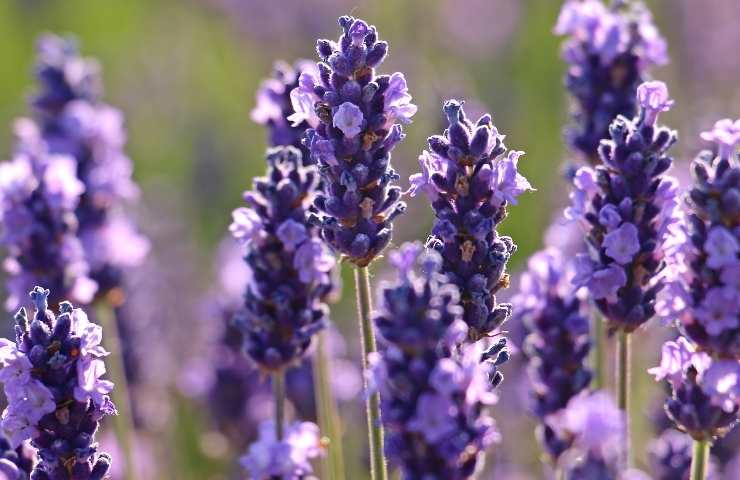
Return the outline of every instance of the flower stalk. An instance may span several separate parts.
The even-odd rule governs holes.
[[[702,440],[694,440],[693,447],[693,451],[690,476],[690,480],[704,480],[707,474],[709,462],[710,442],[706,439]]]

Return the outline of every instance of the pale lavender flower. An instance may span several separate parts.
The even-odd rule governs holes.
[[[242,467],[249,472],[250,479],[257,480],[270,480],[274,478],[279,478],[283,480],[308,480],[312,478],[313,470],[310,461],[323,454],[318,426],[309,422],[297,422],[290,425],[285,429],[283,440],[277,440],[275,433],[275,424],[271,421],[265,421],[260,425],[259,439],[250,446],[247,453],[240,460]]]

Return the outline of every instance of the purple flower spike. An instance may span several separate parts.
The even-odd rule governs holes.
[[[302,74],[298,87],[291,92],[295,114],[289,117],[294,123],[305,120],[313,127],[307,131],[304,141],[313,162],[317,163],[322,176],[322,192],[314,202],[319,212],[314,221],[320,223],[323,238],[335,250],[357,266],[366,266],[381,253],[391,240],[392,220],[405,211],[400,188],[392,185],[399,177],[390,165],[391,150],[404,138],[400,123],[409,123],[417,108],[411,101],[403,74],[377,75],[375,70],[387,53],[387,43],[379,41],[376,29],[363,21],[346,16],[338,19],[343,32],[338,42],[318,40],[317,51],[321,61],[318,76]]]
[[[676,140],[676,132],[651,124],[648,108],[660,109],[665,99],[655,102],[647,98],[642,114],[631,121],[620,116],[610,126],[611,140],[603,141],[599,150],[603,164],[596,167],[581,167],[574,178],[574,191],[571,195],[572,206],[566,211],[566,217],[577,220],[586,233],[588,253],[579,254],[576,260],[576,274],[573,280],[575,285],[586,287],[612,330],[634,331],[655,315],[657,294],[668,282],[667,274],[673,271],[665,268],[666,260],[676,241],[676,226],[678,219],[677,181],[665,173],[673,163],[666,151]],[[664,88],[656,86],[657,96]],[[642,91],[643,97],[652,95]]]
[[[429,137],[429,151],[424,151],[419,159],[423,172],[411,176],[411,195],[423,190],[431,202],[436,218],[427,246],[439,252],[443,259],[442,270],[459,289],[471,340],[476,340],[489,335],[509,318],[511,305],[496,303],[495,293],[508,285],[508,276],[505,272],[506,264],[516,248],[511,238],[499,236],[495,228],[507,216],[507,206],[516,202],[517,196],[532,189],[528,181],[517,169],[518,159],[524,152],[507,151],[502,139],[487,113],[474,123],[466,117],[462,102],[451,100],[444,103],[443,110],[450,123],[443,135]]]
[[[399,271],[398,281],[383,285],[375,323],[381,335],[378,352],[370,355],[373,386],[380,392],[384,424],[386,428],[386,455],[401,470],[403,478],[440,478],[459,480],[470,478],[480,465],[483,451],[499,437],[492,419],[483,412],[484,407],[497,401],[493,389],[504,379],[497,367],[509,358],[503,337],[487,351],[481,352],[476,345],[459,346],[458,342],[466,337],[457,288],[438,272],[442,261],[436,252],[422,249],[420,244],[406,244],[398,251],[390,253]]]
[[[32,446],[38,450],[39,460],[30,476],[35,480],[73,480],[77,479],[102,480],[110,468],[111,458],[105,453],[99,453],[94,437],[100,421],[106,415],[118,414],[108,395],[113,390],[113,383],[101,378],[105,371],[103,359],[108,353],[101,347],[102,327],[90,322],[82,310],[73,308],[69,302],[61,302],[57,317],[47,308],[48,290],[37,287],[29,294],[37,310],[29,322],[25,309],[21,309],[16,315],[16,342],[0,338],[0,380],[4,385],[8,405],[2,416],[2,427],[14,448],[29,438]]]
[[[713,129],[701,134],[701,139],[711,142],[717,143],[719,157],[725,159],[730,159],[733,155],[735,147],[740,144],[740,119],[733,121],[730,119],[723,119],[716,122]]]
[[[307,222],[308,212],[313,198],[318,177],[315,166],[304,166],[299,149],[292,147],[278,147],[268,151],[267,157],[268,169],[267,176],[255,179],[254,190],[243,195],[249,206],[237,209],[234,213],[235,222],[230,229],[237,239],[248,240],[245,258],[250,278],[244,298],[244,309],[237,315],[236,324],[243,334],[245,352],[264,370],[280,369],[298,362],[309,346],[312,336],[326,326],[328,309],[324,301],[333,288],[331,273],[335,260],[318,237],[318,228]]]
[[[653,126],[656,123],[659,113],[669,111],[675,102],[669,98],[667,86],[664,82],[658,81],[649,81],[641,84],[637,90],[637,95],[638,103],[645,115],[644,124]]]
[[[633,117],[637,112],[636,94],[638,87],[644,80],[650,67],[667,63],[666,42],[659,34],[647,9],[641,2],[611,2],[612,6],[607,8],[602,0],[567,0],[563,6],[555,30],[556,34],[569,36],[563,46],[563,57],[569,66],[565,83],[574,100],[572,110],[573,124],[566,132],[566,136],[573,149],[580,152],[591,164],[598,164],[600,160],[598,150],[601,139],[609,139],[609,124],[619,115]]]
[[[307,480],[316,479],[312,475],[313,471],[310,461],[323,454],[318,426],[309,422],[297,422],[287,427],[283,439],[278,441],[275,435],[275,427],[272,421],[265,421],[260,426],[259,439],[249,447],[248,453],[240,459],[241,466],[249,472],[249,478],[255,480],[270,480],[276,478],[288,480]]]

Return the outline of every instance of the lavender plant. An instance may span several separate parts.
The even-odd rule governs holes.
[[[315,424],[308,422],[296,422],[288,427],[282,440],[275,436],[275,427],[272,422],[268,421],[260,425],[259,440],[251,445],[246,455],[241,458],[241,466],[250,473],[250,479],[259,480],[285,479],[294,480],[318,480],[312,475],[313,471],[310,460],[321,455],[322,451],[319,438],[319,429]]]
[[[31,444],[38,450],[39,462],[31,474],[32,480],[101,480],[106,476],[111,462],[110,456],[99,452],[94,439],[100,420],[107,415],[116,415],[116,409],[108,395],[113,390],[113,383],[102,378],[106,371],[103,359],[108,354],[100,344],[102,337],[102,327],[90,322],[82,310],[73,308],[69,302],[61,302],[57,317],[47,308],[48,290],[36,286],[30,295],[37,310],[30,321],[23,307],[15,316],[16,342],[0,338],[0,380],[4,385],[9,404],[2,416],[2,428],[8,435],[12,446],[17,447],[23,440],[31,439]]]
[[[598,151],[601,140],[610,138],[609,128],[613,120],[620,115],[629,118],[634,116],[638,109],[635,99],[637,87],[646,80],[650,67],[665,64],[667,60],[667,46],[654,24],[650,13],[641,2],[613,1],[608,8],[602,0],[567,0],[562,8],[554,31],[558,35],[568,36],[561,53],[568,66],[565,83],[573,99],[572,110],[573,123],[566,129],[566,137],[572,148],[591,164],[596,165],[601,161]]]
[[[498,436],[493,421],[483,410],[496,400],[493,390],[504,378],[496,367],[508,359],[504,338],[482,355],[474,344],[459,350],[456,345],[465,338],[467,328],[461,319],[463,311],[457,290],[441,273],[442,259],[435,251],[422,252],[421,244],[413,242],[390,254],[390,260],[398,271],[398,280],[383,286],[380,305],[374,321],[381,335],[380,351],[371,356],[374,384],[381,394],[384,425],[387,429],[386,452],[392,463],[398,466],[404,479],[466,479],[472,476],[480,465],[482,453]]]
[[[515,204],[518,195],[532,189],[529,183],[517,170],[518,159],[524,152],[507,150],[489,114],[483,115],[474,125],[465,115],[462,103],[456,100],[449,100],[442,107],[450,126],[442,134],[430,137],[428,143],[431,151],[424,151],[419,160],[423,172],[411,176],[411,196],[423,191],[432,203],[435,214],[435,222],[427,246],[439,252],[443,260],[442,271],[459,290],[464,311],[464,320],[469,328],[469,340],[474,341],[490,335],[511,316],[511,304],[497,303],[495,293],[508,285],[509,276],[505,272],[507,261],[517,248],[510,237],[499,236],[496,227],[506,217],[508,204]]]
[[[528,263],[528,270],[522,275],[519,293],[511,301],[518,307],[513,319],[518,323],[523,323],[527,335],[523,343],[523,351],[529,363],[528,370],[531,388],[532,411],[539,423],[537,432],[540,443],[552,462],[557,464],[559,457],[569,446],[569,440],[549,418],[566,408],[570,400],[588,388],[593,374],[586,364],[591,344],[589,336],[589,321],[583,310],[583,302],[575,295],[570,282],[572,267],[557,249],[549,248],[533,254]]]
[[[6,478],[9,480],[24,480],[28,478],[33,467],[34,460],[32,449],[24,444],[17,447],[13,448],[7,438],[0,434],[0,478]]]

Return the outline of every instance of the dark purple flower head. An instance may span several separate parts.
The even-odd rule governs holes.
[[[391,461],[401,469],[403,478],[467,479],[476,471],[484,450],[498,437],[492,419],[484,413],[485,406],[496,402],[493,390],[504,378],[496,367],[508,359],[504,338],[483,353],[477,345],[456,346],[466,335],[457,289],[440,273],[441,259],[433,250],[422,251],[421,243],[405,244],[399,251],[391,253],[391,259],[398,271],[398,280],[383,286],[379,308],[374,320],[380,334],[379,351],[370,356],[374,387],[381,393],[382,420],[386,428],[386,453]]]
[[[13,448],[8,440],[4,436],[0,435],[0,479],[6,480],[24,480],[28,479],[35,462],[35,453],[31,447],[26,444]]]
[[[126,140],[123,115],[120,111],[102,102],[100,98],[102,92],[99,68],[95,61],[81,57],[73,39],[44,35],[38,40],[36,74],[40,89],[32,101],[41,139],[48,147],[49,153],[66,155],[74,160],[74,173],[84,187],[75,209],[82,244],[92,279],[98,284],[97,295],[101,297],[113,293],[107,298],[115,303],[121,302],[122,269],[140,264],[149,249],[148,241],[138,233],[132,222],[122,210],[124,204],[137,198],[138,189],[132,179],[133,164],[124,151]]]
[[[103,359],[108,353],[101,347],[102,328],[90,322],[82,310],[73,308],[69,302],[61,302],[58,317],[47,309],[48,290],[36,286],[30,295],[37,310],[30,321],[24,308],[16,314],[16,342],[0,338],[0,380],[4,385],[9,404],[2,416],[2,426],[14,448],[27,438],[38,451],[39,461],[30,477],[34,480],[101,480],[107,473],[111,460],[107,454],[98,452],[94,437],[101,419],[107,415],[116,414],[116,410],[108,395],[113,390],[113,383],[102,378],[106,371]]]
[[[582,301],[573,294],[569,278],[571,268],[556,249],[546,249],[535,254],[530,258],[528,271],[521,278],[519,293],[511,302],[518,306],[512,319],[516,322],[522,322],[528,334],[522,347],[529,364],[528,371],[531,383],[532,411],[541,423],[538,434],[543,447],[554,461],[569,445],[564,435],[547,422],[548,417],[565,408],[570,400],[588,387],[592,374],[586,364],[590,347],[588,318],[582,313]]]
[[[268,168],[267,175],[254,180],[254,190],[245,192],[244,198],[248,205],[235,210],[230,230],[235,237],[246,244],[245,261],[249,270],[249,281],[246,290],[244,308],[237,317],[238,327],[243,331],[245,352],[262,368],[270,370],[283,368],[298,361],[308,348],[312,336],[326,326],[328,309],[324,302],[333,287],[331,271],[335,263],[333,255],[327,251],[319,237],[318,227],[308,223],[307,218],[318,178],[315,167],[303,165],[300,151],[292,147],[277,147],[268,151],[267,158]]]
[[[401,189],[391,184],[399,177],[390,165],[391,151],[404,137],[400,123],[409,123],[417,108],[413,105],[403,74],[377,75],[374,69],[384,60],[388,47],[387,42],[379,41],[375,27],[367,25],[364,21],[345,16],[338,19],[343,32],[338,42],[318,40],[317,51],[322,61],[318,65],[318,76],[305,72],[300,76],[299,86],[290,93],[295,113],[289,118],[295,127],[306,121],[311,126],[304,140],[313,161],[318,164],[323,180],[322,194],[317,197],[315,204],[320,216],[314,220],[321,224],[322,236],[336,251],[358,266],[366,266],[381,253],[391,239],[393,219],[405,211],[405,204],[400,201]]]
[[[288,426],[282,440],[278,441],[275,434],[275,424],[271,421],[265,421],[260,426],[259,439],[250,446],[248,452],[240,460],[242,467],[249,472],[249,478],[255,480],[270,480],[274,479],[289,480],[316,480],[310,460],[323,455],[318,426],[310,422],[297,422]]]
[[[81,303],[91,302],[98,287],[89,276],[89,266],[85,258],[82,244],[77,236],[78,223],[74,213],[85,187],[76,176],[74,159],[65,155],[50,154],[40,136],[35,124],[31,120],[23,119],[16,122],[17,151],[12,161],[0,163],[0,205],[1,231],[0,242],[7,252],[4,264],[9,295],[6,305],[7,309],[17,309],[24,301],[28,292],[36,285],[56,290],[49,303],[57,306],[65,297]]]
[[[492,333],[511,315],[511,304],[497,304],[495,293],[508,285],[508,276],[505,272],[507,260],[517,249],[511,238],[499,236],[495,228],[507,216],[507,204],[516,204],[517,197],[524,192],[532,189],[528,181],[517,170],[518,159],[524,152],[506,150],[502,140],[488,113],[474,123],[465,116],[462,103],[456,100],[448,100],[442,108],[448,119],[449,126],[442,135],[431,136],[428,140],[430,151],[424,151],[420,158],[422,172],[411,176],[411,196],[423,191],[432,203],[436,219],[427,246],[440,253],[443,260],[442,271],[459,290],[464,311],[464,320],[470,328],[470,340],[476,340]]]
[[[724,360],[714,359],[707,354],[699,351],[683,336],[676,341],[669,341],[663,345],[660,365],[649,370],[650,374],[655,375],[656,380],[668,380],[672,389],[672,395],[665,403],[666,413],[676,426],[698,440],[711,439],[722,436],[740,420],[740,360]]]
[[[251,117],[256,123],[267,127],[270,146],[284,146],[291,145],[301,150],[304,162],[311,162],[310,151],[301,143],[304,133],[311,125],[306,121],[292,122],[287,119],[297,110],[303,108],[300,103],[300,98],[290,93],[299,86],[299,77],[304,72],[314,77],[318,77],[318,71],[315,63],[307,60],[300,60],[292,66],[284,62],[276,62],[272,78],[263,81],[257,93],[255,108],[251,111]],[[296,100],[298,109],[294,109],[292,96]]]
[[[678,319],[681,330],[702,350],[721,357],[740,359],[740,249],[740,164],[734,150],[740,142],[740,121],[720,120],[712,131],[702,134],[702,138],[717,142],[718,156],[705,150],[692,163],[694,183],[687,196],[686,225],[683,241],[678,243],[671,267],[677,274],[665,296],[663,315],[672,322]]]
[[[635,96],[639,84],[645,80],[647,69],[654,65],[661,65],[667,62],[666,43],[657,30],[647,9],[641,2],[614,2],[612,7],[607,8],[602,0],[567,0],[562,8],[555,30],[556,34],[569,36],[563,47],[563,57],[569,66],[565,81],[566,86],[573,97],[573,123],[566,132],[569,143],[592,164],[597,164],[600,160],[597,150],[601,140],[609,138],[609,126],[614,118],[620,115],[630,118],[638,111]]]
[[[691,437],[670,427],[664,431],[660,436],[650,442],[648,450],[648,458],[652,475],[654,480],[689,480],[692,455],[692,441]],[[717,466],[713,457],[709,464],[709,469],[706,480],[720,480]]]
[[[577,286],[585,286],[612,330],[622,329],[630,333],[654,316],[656,309],[656,296],[665,283],[665,260],[674,235],[673,227],[677,220],[677,181],[664,173],[671,167],[672,159],[666,152],[676,140],[676,132],[653,125],[658,112],[663,111],[669,103],[664,85],[653,82],[640,87],[641,95],[645,98],[640,116],[632,120],[619,116],[612,124],[610,130],[611,140],[603,141],[599,150],[603,164],[596,167],[582,167],[577,171],[573,181],[575,189],[571,196],[571,205],[566,211],[566,217],[578,221],[586,233],[587,252],[577,255],[574,282]]]

